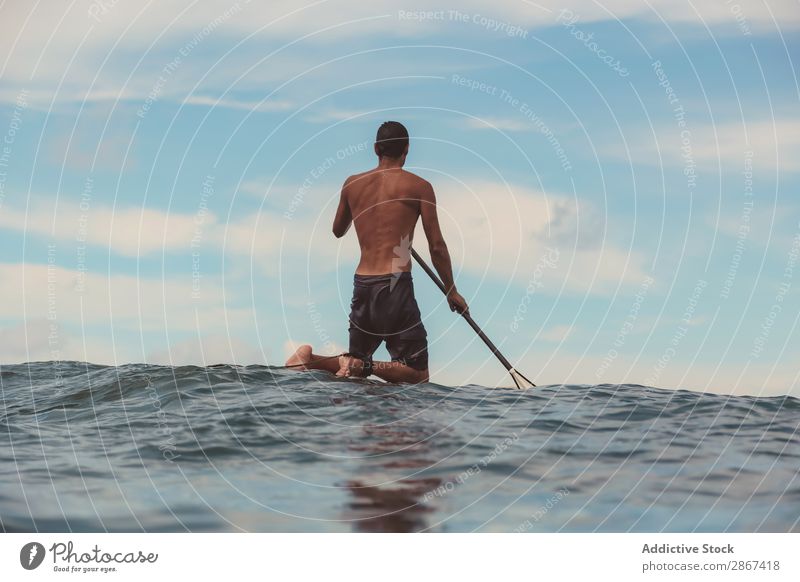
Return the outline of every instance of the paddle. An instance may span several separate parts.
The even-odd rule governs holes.
[[[503,355],[472,318],[469,313],[465,312],[460,314],[489,348],[496,357],[503,365],[508,370],[518,389],[534,388],[536,385],[515,369]],[[446,296],[447,291],[444,285],[437,275],[418,254],[415,249],[411,248],[411,253],[413,257],[421,267]]]

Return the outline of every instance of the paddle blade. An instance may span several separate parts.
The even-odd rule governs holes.
[[[536,385],[525,377],[525,376],[516,370],[512,368],[509,372],[516,385],[518,389],[524,390],[537,387]]]

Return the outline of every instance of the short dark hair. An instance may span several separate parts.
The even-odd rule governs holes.
[[[382,123],[377,132],[376,139],[376,143],[379,157],[385,156],[395,158],[402,156],[409,142],[409,135],[407,130],[401,123],[394,121],[387,121]]]

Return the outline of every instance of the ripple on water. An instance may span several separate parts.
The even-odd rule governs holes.
[[[41,362],[0,367],[0,524],[7,531],[144,531],[429,531],[513,531],[536,515],[534,531],[748,531],[797,531],[800,503],[798,399],[790,397],[744,397],[657,389],[638,385],[553,385],[526,391],[436,385],[397,386],[368,381],[346,381],[321,372],[299,373],[263,366],[170,367],[135,364],[115,367],[73,362]]]

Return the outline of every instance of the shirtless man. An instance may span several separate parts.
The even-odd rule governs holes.
[[[421,383],[429,380],[427,337],[414,294],[412,279],[410,250],[417,221],[420,216],[429,245],[432,261],[448,292],[447,297],[451,310],[461,312],[468,311],[467,303],[458,292],[454,283],[450,256],[439,225],[434,192],[431,184],[418,176],[402,169],[409,149],[409,139],[407,129],[399,122],[387,121],[379,127],[374,148],[379,160],[376,168],[347,178],[342,188],[340,201],[333,224],[333,234],[340,239],[354,223],[361,251],[361,258],[354,277],[354,291],[351,306],[349,352],[337,358],[315,355],[309,345],[301,346],[286,363],[290,366],[331,371],[340,376],[366,377],[373,374],[389,382]],[[372,355],[383,340],[388,348],[392,362],[373,362]]]

